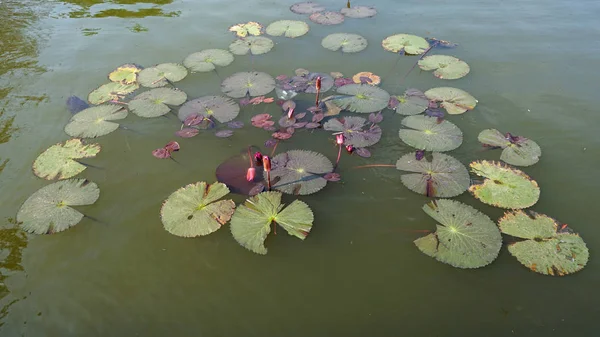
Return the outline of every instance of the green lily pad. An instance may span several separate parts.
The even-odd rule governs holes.
[[[241,98],[247,95],[253,96],[262,96],[271,92],[275,87],[275,81],[269,74],[262,72],[238,72],[228,77],[222,82],[221,87],[222,92],[231,97],[236,98]]]
[[[471,171],[477,175],[486,178],[483,183],[471,185],[469,190],[476,198],[485,203],[496,207],[512,209],[521,209],[531,207],[538,201],[540,194],[540,190],[537,182],[521,171],[510,167],[503,163],[483,160],[470,163]]]
[[[341,24],[344,20],[344,15],[339,12],[325,11],[321,12],[317,12],[313,13],[308,18],[315,23],[323,25],[332,25]]]
[[[234,42],[230,44],[229,49],[233,54],[238,55],[245,55],[249,53],[249,52],[253,55],[257,55],[264,54],[270,51],[274,46],[274,44],[272,40],[266,37],[258,36],[252,36],[248,37],[235,40]]]
[[[418,36],[407,34],[397,34],[385,38],[382,42],[382,46],[385,50],[396,53],[403,53],[409,55],[419,55],[424,53],[430,46],[428,42],[423,38]]]
[[[131,93],[139,88],[139,86],[137,83],[129,84],[124,84],[116,82],[111,82],[101,86],[93,91],[88,95],[88,100],[91,104],[96,105],[100,104],[114,100],[117,101],[121,99],[122,97]]]
[[[267,34],[273,36],[284,36],[290,38],[295,38],[306,34],[309,30],[308,24],[302,21],[294,20],[280,20],[272,23],[267,26],[266,31]]]
[[[366,39],[358,34],[338,33],[334,33],[329,35],[322,39],[321,43],[324,48],[334,51],[340,50],[345,53],[354,53],[359,52],[363,50],[367,47],[368,43]]]
[[[312,14],[312,13],[324,11],[325,9],[326,8],[321,5],[311,1],[307,2],[302,2],[294,4],[290,7],[291,11],[297,14]]]
[[[181,188],[171,194],[164,202],[161,209],[161,219],[165,229],[171,234],[182,237],[194,237],[207,235],[214,232],[219,229],[230,220],[235,209],[235,203],[231,200],[218,200],[230,193],[228,188],[225,184],[217,182],[211,185],[204,182],[198,182]]]
[[[413,91],[407,91],[403,95],[399,95],[395,96],[398,101],[398,105],[394,109],[398,114],[410,116],[411,115],[416,115],[422,113],[427,109],[429,105],[429,101],[427,98],[420,95],[412,95]]]
[[[202,51],[191,54],[184,59],[183,64],[186,67],[192,72],[207,72],[215,70],[217,66],[224,67],[229,65],[234,61],[234,57],[229,51],[221,49],[208,49]]]
[[[37,234],[51,234],[63,231],[78,224],[83,219],[84,215],[70,206],[80,206],[93,204],[99,197],[100,192],[96,184],[86,179],[70,179],[56,182],[43,187],[31,195],[24,203],[21,207],[17,215],[17,221],[22,229],[27,232]]]
[[[143,69],[138,75],[138,81],[142,86],[150,88],[162,87],[166,85],[170,82],[176,82],[180,81],[186,77],[188,73],[187,69],[183,65],[175,63],[162,63],[164,64],[159,64],[153,67]]]
[[[503,149],[500,159],[509,164],[517,166],[530,166],[538,162],[541,155],[541,149],[537,143],[524,137],[515,137],[509,134],[505,136],[499,131],[495,129],[486,129],[479,134],[478,139],[482,144],[495,147],[499,147]]]
[[[262,34],[263,30],[263,26],[260,24],[256,22],[248,22],[246,23],[242,23],[234,25],[229,28],[229,31],[234,32],[235,32],[238,37],[254,36],[258,36]]]
[[[367,84],[349,84],[339,87],[337,90],[338,93],[344,95],[351,95],[351,96],[340,98],[335,98],[332,102],[343,109],[360,113],[369,113],[379,111],[387,107],[390,97],[389,93],[378,87]]]
[[[134,64],[127,64],[120,66],[115,70],[109,74],[109,80],[113,82],[118,82],[124,84],[134,84],[137,80],[137,75],[142,69],[138,66]]]
[[[435,77],[448,80],[462,78],[470,72],[470,68],[468,64],[456,57],[444,55],[431,55],[423,57],[423,58],[417,62],[421,69],[427,71],[434,71],[433,73]]]
[[[565,225],[561,225],[555,220],[545,215],[533,212],[529,215],[520,210],[515,212],[507,212],[499,222],[500,230],[506,234],[528,240],[513,243],[507,247],[509,251],[519,262],[533,271],[546,275],[561,276],[574,273],[584,268],[589,259],[589,251],[584,241],[579,235],[572,233]]]
[[[221,96],[204,96],[187,102],[179,109],[178,116],[182,122],[186,120],[186,118],[193,114],[198,114],[208,118],[213,118],[222,123],[228,122],[234,119],[238,116],[241,107],[233,100],[227,97]]]
[[[400,129],[399,134],[402,141],[408,145],[421,150],[443,152],[453,150],[457,148],[462,144],[463,138],[462,131],[455,125],[447,120],[443,120],[438,124],[438,118],[420,115],[415,115],[406,117],[401,122],[407,129]]]
[[[373,7],[363,6],[352,6],[354,7],[346,8],[342,8],[340,11],[344,16],[352,18],[366,18],[375,16],[377,14],[377,10]]]
[[[488,265],[497,258],[502,244],[502,238],[497,226],[488,216],[468,205],[452,200],[440,199],[425,205],[422,210],[442,225],[437,225],[437,231],[414,241],[415,245],[425,254],[432,257],[441,262],[460,268],[478,268]]]
[[[101,150],[100,144],[84,144],[81,139],[74,138],[61,143],[56,144],[52,146],[39,155],[33,164],[33,171],[36,176],[48,180],[58,179],[60,180],[70,178],[84,171],[86,166],[76,161],[76,159],[89,158],[95,157]]]
[[[428,90],[424,93],[427,98],[437,102],[441,102],[440,106],[446,109],[449,114],[461,114],[469,110],[473,110],[477,103],[476,99],[468,93],[460,89],[449,87],[439,87]]]
[[[415,152],[411,152],[401,157],[396,164],[396,169],[413,173],[401,175],[401,181],[406,187],[415,192],[430,197],[435,197],[448,198],[457,196],[465,192],[468,188],[470,184],[470,179],[469,174],[465,166],[456,159],[450,156],[441,153],[433,152],[431,162],[425,157],[418,160]]]
[[[119,128],[119,124],[112,121],[123,119],[127,116],[127,110],[121,106],[118,105],[108,104],[88,108],[72,116],[69,123],[65,127],[65,132],[70,136],[74,137],[93,138],[105,135],[111,133]]]
[[[238,206],[231,220],[231,231],[234,238],[237,242],[245,248],[258,254],[266,254],[267,252],[264,242],[271,230],[271,224],[278,225],[284,228],[289,234],[298,238],[304,240],[312,228],[314,216],[311,210],[307,204],[299,200],[294,201],[286,207],[281,202],[282,193],[272,191],[261,193],[246,200],[246,202]]]
[[[163,88],[155,88],[137,95],[134,99],[130,101],[128,106],[131,112],[141,117],[149,118],[158,117],[167,114],[171,109],[168,105],[177,106],[183,104],[187,99],[187,94],[179,89]]]
[[[290,151],[278,154],[272,160],[271,180],[276,182],[273,187],[278,190],[287,194],[302,195],[314,194],[326,186],[327,180],[322,176],[333,171],[333,165],[329,159],[323,155],[317,152],[301,150],[290,150]]]

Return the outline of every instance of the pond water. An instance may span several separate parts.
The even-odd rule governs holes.
[[[599,310],[594,300],[600,274],[596,247],[600,247],[600,230],[592,207],[600,182],[594,175],[600,165],[596,83],[599,47],[598,1],[407,1],[377,0],[378,15],[369,19],[348,19],[341,25],[319,26],[287,9],[295,1],[79,0],[46,2],[9,0],[0,2],[0,220],[0,331],[3,336],[477,336],[591,336]],[[535,139],[544,151],[539,164],[523,169],[540,184],[542,196],[533,209],[561,220],[583,235],[592,256],[584,271],[562,278],[539,275],[522,266],[504,248],[493,264],[477,270],[456,269],[424,255],[411,242],[436,225],[420,208],[429,200],[404,188],[394,168],[355,169],[351,167],[375,163],[391,164],[411,149],[398,139],[401,116],[384,109],[383,140],[372,149],[372,159],[343,155],[340,166],[342,181],[330,184],[318,194],[302,197],[316,215],[313,229],[305,242],[282,234],[269,238],[269,255],[256,255],[239,246],[226,228],[203,238],[185,239],[166,233],[158,216],[162,201],[178,188],[197,181],[214,182],[216,165],[252,144],[262,145],[269,133],[247,126],[225,140],[205,132],[192,139],[179,139],[182,148],[175,161],[154,159],[150,152],[172,140],[180,122],[175,117],[146,119],[131,115],[121,123],[134,131],[120,130],[97,139],[103,150],[82,175],[100,185],[101,198],[93,205],[80,208],[89,217],[67,232],[44,236],[25,235],[14,228],[16,211],[29,195],[49,183],[31,174],[31,163],[46,147],[69,138],[62,130],[70,117],[64,102],[69,95],[84,96],[106,81],[106,75],[118,65],[132,62],[146,66],[167,62],[180,62],[190,53],[210,48],[226,48],[234,38],[227,28],[237,22],[256,21],[266,24],[279,19],[305,20],[312,30],[298,39],[275,38],[275,48],[265,56],[238,56],[232,64],[214,73],[195,73],[176,84],[192,98],[220,94],[220,79],[236,72],[253,70],[292,75],[295,68],[348,74],[366,70],[383,76],[382,88],[398,95],[409,86],[423,90],[438,86],[453,86],[468,91],[480,101],[474,111],[448,118],[463,130],[465,142],[450,154],[465,164],[475,159],[498,159],[499,152],[483,151],[476,137],[482,129],[493,128]],[[460,44],[456,49],[433,51],[458,57],[469,63],[472,73],[456,81],[443,81],[417,69],[401,80],[417,58],[399,57],[380,48],[382,38],[398,33],[432,36]],[[359,33],[370,41],[367,49],[357,54],[333,53],[319,46],[322,37],[335,32]],[[333,160],[338,153],[329,132],[304,133],[279,146],[278,151],[300,147],[320,151]],[[455,199],[472,205],[497,221],[503,211],[485,205],[466,193]],[[244,106],[239,118],[245,122],[267,107],[267,112],[279,115],[279,106]],[[342,8],[346,1],[319,1],[331,9]],[[297,98],[310,102],[314,96],[302,95]]]

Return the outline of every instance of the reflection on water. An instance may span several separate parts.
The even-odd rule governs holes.
[[[4,260],[0,260],[0,270],[3,270],[0,274],[0,306],[0,326],[3,325],[2,320],[8,313],[8,307],[18,301],[18,299],[13,299],[4,304],[2,300],[9,295],[9,290],[4,282],[8,276],[17,272],[21,272],[24,270],[21,264],[22,258],[22,251],[27,245],[27,235],[18,228],[5,228],[0,230],[0,256],[5,256]],[[0,164],[0,172],[4,166]],[[13,226],[15,221],[11,221]]]
[[[100,0],[65,0],[61,2],[76,6],[73,10],[62,15],[71,18],[103,18],[107,17],[130,18],[159,17],[173,17],[181,15],[179,11],[164,11],[161,7],[141,8],[137,7],[130,9],[120,7],[104,9],[96,11],[92,8],[95,5],[107,4],[122,5],[154,5],[159,6],[167,4],[171,4],[174,0],[110,0],[106,1]]]

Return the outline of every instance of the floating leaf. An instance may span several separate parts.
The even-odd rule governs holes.
[[[371,156],[371,154],[369,150],[365,148],[354,148],[354,150],[353,152],[357,154],[359,156],[363,158],[370,158]]]
[[[167,159],[171,157],[171,152],[169,151],[165,148],[160,148],[152,151],[152,155],[156,158],[161,159]]]
[[[119,128],[119,124],[111,121],[123,119],[127,116],[127,110],[122,107],[122,106],[109,104],[109,105],[94,106],[84,110],[73,116],[65,127],[65,132],[69,135],[73,137],[94,138],[108,134]]]
[[[399,135],[402,141],[408,145],[421,150],[443,152],[453,150],[459,147],[462,143],[463,138],[462,131],[454,124],[446,120],[444,120],[439,123],[437,118],[419,115],[405,117],[401,123],[408,128],[399,130]]]
[[[378,76],[370,72],[360,72],[356,74],[352,78],[355,84],[362,84],[379,85],[381,82],[381,78]]]
[[[292,20],[280,20],[272,23],[266,28],[266,33],[272,36],[284,36],[290,38],[295,38],[304,35],[309,31],[309,25],[302,21]]]
[[[306,83],[307,87],[303,91],[306,93],[316,94],[317,90],[316,89],[316,81],[319,76],[321,79],[321,87],[320,92],[323,93],[328,91],[332,88],[334,83],[334,79],[328,74],[322,73],[311,73],[306,76]]]
[[[137,75],[142,69],[138,66],[134,64],[127,64],[120,66],[115,70],[109,74],[109,80],[113,82],[118,82],[124,84],[134,84],[137,80]]]
[[[337,93],[345,95],[353,95],[347,97],[337,98],[333,100],[333,103],[345,110],[362,113],[369,113],[381,110],[387,107],[390,97],[390,95],[383,89],[371,85],[363,84],[350,84],[338,88]]]
[[[418,61],[418,65],[422,70],[429,71],[433,70],[433,73],[435,77],[448,80],[461,78],[468,74],[470,70],[469,65],[456,57],[444,55],[431,55],[424,57]]]
[[[163,225],[168,232],[174,235],[182,237],[194,237],[207,235],[214,232],[230,220],[235,208],[235,203],[231,200],[218,200],[230,193],[228,187],[224,184],[217,182],[210,185],[205,182],[197,182],[199,183],[190,184],[177,190],[168,197],[163,204],[160,212]]]
[[[96,156],[100,152],[101,148],[99,144],[85,144],[79,139],[75,138],[52,146],[39,155],[33,164],[33,171],[36,176],[48,180],[58,179],[60,180],[70,178],[84,171],[86,166],[76,161],[76,159],[91,158]]]
[[[329,131],[342,132],[344,136],[344,145],[351,145],[358,148],[366,147],[374,145],[381,139],[382,131],[378,125],[371,126],[365,118],[359,117],[346,117],[342,119],[332,118],[324,124],[324,129]]]
[[[131,112],[141,117],[149,118],[158,117],[167,114],[171,109],[168,105],[178,106],[184,103],[187,98],[187,94],[179,89],[163,88],[155,88],[137,95],[134,99],[130,101],[128,106]]]
[[[232,131],[234,130],[220,130],[215,133],[215,136],[221,138],[227,138],[232,136],[234,132]]]
[[[228,122],[234,119],[238,116],[240,109],[239,105],[232,99],[222,96],[214,96],[206,96],[186,102],[179,110],[178,115],[180,120],[185,121],[190,115],[197,114],[209,118],[213,118],[222,123]]]
[[[262,128],[266,126],[270,126],[274,125],[274,121],[271,121],[272,116],[271,115],[267,113],[262,113],[264,114],[259,114],[252,117],[251,120],[252,125],[259,128]]]
[[[326,186],[327,181],[323,177],[324,174],[329,173],[333,171],[333,165],[329,159],[320,153],[302,150],[290,150],[290,151],[276,155],[272,160],[271,180],[275,180],[279,179],[274,188],[287,194],[306,195],[317,192]]]
[[[403,53],[409,55],[419,55],[424,53],[430,47],[428,42],[423,38],[418,36],[406,34],[396,34],[386,38],[382,41],[382,45],[385,50],[390,51],[396,53]]]
[[[257,55],[264,54],[268,52],[273,48],[274,44],[272,40],[268,38],[260,36],[252,36],[236,40],[230,44],[229,49],[233,54],[238,55],[245,55],[249,53],[249,52],[253,55]]]
[[[307,204],[299,200],[294,201],[286,207],[281,202],[282,193],[272,191],[261,193],[246,200],[244,204],[238,206],[231,220],[231,231],[236,241],[245,248],[258,254],[266,254],[268,249],[264,246],[264,242],[271,229],[271,224],[278,225],[282,227],[291,235],[303,240],[307,236],[311,229],[314,218],[313,214]]]
[[[453,200],[440,199],[425,205],[422,210],[442,225],[437,225],[436,232],[420,238],[414,241],[415,245],[425,254],[432,257],[441,262],[460,268],[479,268],[487,265],[494,261],[498,255],[502,244],[502,238],[497,226],[489,217],[470,206]]]
[[[326,11],[322,12],[316,12],[310,15],[309,18],[312,21],[318,24],[326,25],[330,25],[341,24],[344,20],[344,15],[338,12]]]
[[[363,37],[357,34],[338,33],[334,33],[329,35],[322,39],[321,44],[324,48],[334,51],[340,50],[345,53],[354,53],[359,52],[365,49],[368,44],[367,40]]]
[[[131,93],[139,88],[139,86],[137,83],[129,84],[124,84],[115,82],[111,82],[103,85],[91,92],[88,96],[88,101],[92,104],[96,105],[111,101],[113,100],[118,101],[124,96]]]
[[[96,184],[86,179],[70,179],[56,182],[43,187],[30,196],[21,207],[17,215],[16,219],[22,229],[27,232],[37,234],[51,234],[63,231],[74,226],[82,220],[85,215],[69,206],[80,206],[93,204],[99,197],[100,192]]]
[[[475,98],[468,93],[460,89],[449,87],[439,87],[428,90],[424,93],[428,99],[438,102],[441,102],[440,106],[444,107],[449,114],[461,114],[467,111],[475,108],[477,101]]]
[[[162,63],[164,64],[159,64],[153,67],[143,69],[138,75],[138,81],[142,86],[152,88],[162,87],[166,85],[170,82],[176,82],[180,81],[186,77],[188,73],[187,69],[183,65],[175,63]]]
[[[234,57],[229,51],[221,49],[209,49],[191,54],[184,59],[183,65],[193,72],[207,72],[215,70],[217,66],[224,67],[229,65],[234,61]]]
[[[238,72],[226,78],[221,85],[221,90],[227,95],[234,98],[239,98],[247,96],[245,95],[254,96],[261,96],[269,93],[275,88],[275,81],[269,74],[262,72]]]
[[[229,28],[229,31],[234,32],[235,32],[238,37],[245,37],[250,35],[254,36],[258,36],[262,34],[263,26],[260,24],[256,22],[248,22],[246,23],[242,23],[234,25]]]
[[[290,7],[291,11],[297,14],[311,14],[317,12],[324,11],[325,7],[316,3],[310,1],[308,2],[302,2],[294,4]]]
[[[509,134],[508,135],[504,135],[499,131],[495,129],[488,129],[483,131],[478,135],[478,139],[482,144],[495,147],[499,147],[503,149],[500,159],[509,164],[519,166],[530,166],[538,162],[541,155],[541,149],[537,143],[529,139],[522,137],[515,137]]]
[[[363,6],[352,6],[354,7],[346,8],[342,8],[340,11],[344,16],[352,18],[366,18],[375,16],[377,14],[377,10],[373,7]]]
[[[184,128],[176,132],[175,134],[180,137],[185,138],[190,138],[195,136],[198,135],[199,131],[198,129],[189,127],[188,128]]]
[[[427,109],[429,104],[429,100],[419,91],[409,91],[410,89],[400,96],[395,96],[398,102],[394,109],[398,114],[405,115],[415,115],[419,114],[423,112]]]
[[[470,182],[469,174],[465,166],[456,159],[450,156],[441,153],[433,152],[431,162],[424,158],[418,160],[417,153],[411,152],[401,157],[396,164],[396,169],[414,173],[403,174],[400,179],[406,187],[415,192],[430,197],[435,197],[448,198],[457,196],[463,193],[469,188]]]
[[[531,207],[539,200],[540,191],[537,182],[521,171],[510,167],[503,163],[483,160],[470,163],[471,171],[477,175],[486,178],[483,183],[471,185],[469,190],[476,198],[485,203],[496,207],[512,209],[519,209]]]
[[[243,128],[244,124],[243,122],[239,121],[232,121],[227,123],[227,126],[232,129],[238,129]]]

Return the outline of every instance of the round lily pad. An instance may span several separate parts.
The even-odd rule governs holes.
[[[164,64],[159,64],[153,67],[143,69],[138,75],[138,81],[142,86],[152,88],[162,87],[166,85],[170,82],[176,82],[180,81],[186,77],[188,73],[187,69],[183,65],[175,63],[162,63]]]
[[[504,135],[499,131],[495,129],[488,129],[483,131],[479,134],[478,139],[482,144],[494,147],[499,147],[503,149],[500,159],[509,164],[519,166],[530,166],[538,162],[541,155],[541,149],[537,143],[532,140],[520,136],[516,137],[509,134]]]
[[[421,69],[427,71],[434,71],[433,73],[435,77],[448,80],[461,78],[468,74],[470,70],[469,65],[456,57],[444,55],[431,55],[423,57],[423,58],[417,62]]]
[[[418,36],[407,34],[396,34],[386,38],[382,41],[382,45],[385,50],[396,53],[403,53],[409,55],[419,55],[424,53],[430,46],[428,42],[423,38]]]
[[[123,119],[127,116],[127,110],[121,106],[118,105],[108,104],[88,108],[72,116],[69,123],[65,127],[65,132],[69,135],[73,137],[94,138],[108,134],[119,128],[119,124],[112,121]]]
[[[163,88],[155,88],[137,95],[134,99],[130,101],[128,106],[131,112],[139,116],[148,118],[157,117],[167,114],[171,109],[169,105],[177,106],[183,104],[187,99],[187,94],[179,89]]]
[[[340,11],[344,16],[352,18],[366,18],[375,16],[377,14],[377,10],[373,7],[363,6],[352,6],[354,7],[346,8],[346,7],[341,9]]]
[[[205,182],[198,182],[181,188],[170,195],[163,204],[160,212],[163,225],[168,232],[174,235],[184,237],[194,237],[207,235],[219,229],[230,220],[235,208],[235,203],[231,200],[218,200],[230,193],[229,190],[225,184],[217,182],[210,185]]]
[[[441,262],[460,268],[478,268],[488,265],[497,258],[502,244],[502,238],[497,226],[488,216],[468,205],[452,200],[440,199],[427,204],[422,208],[425,212],[439,223],[436,232],[420,238],[414,241],[415,245],[425,254],[432,257]]]
[[[307,2],[300,2],[292,5],[290,8],[291,11],[297,14],[311,14],[316,12],[320,12],[325,10],[325,7],[321,5],[311,1]]]
[[[276,155],[272,160],[271,180],[277,182],[272,187],[284,193],[298,195],[307,195],[317,192],[326,186],[327,181],[322,176],[333,171],[333,165],[329,159],[320,153],[302,150],[290,150],[290,151]]]
[[[468,93],[460,89],[449,87],[437,87],[429,90],[424,93],[428,99],[438,102],[442,102],[439,104],[446,109],[449,114],[461,114],[467,111],[475,108],[477,101],[475,98]]]
[[[84,171],[86,166],[76,161],[76,159],[89,158],[95,157],[101,150],[100,144],[84,144],[81,139],[74,138],[52,146],[39,155],[33,164],[33,171],[35,175],[41,178],[49,180],[58,179],[60,180],[70,178]]]
[[[134,64],[126,64],[119,67],[109,74],[109,80],[113,82],[118,82],[124,84],[134,84],[137,80],[137,75],[142,69],[138,66]]]
[[[326,11],[321,12],[316,12],[310,15],[309,18],[312,21],[318,24],[327,25],[332,25],[341,24],[344,20],[344,15],[338,12]]]
[[[338,88],[337,93],[344,95],[352,95],[345,97],[333,99],[333,103],[340,107],[340,108],[354,112],[365,113],[375,112],[386,108],[389,102],[390,96],[386,91],[378,87],[366,84],[349,84]]]
[[[296,237],[302,240],[308,235],[312,227],[314,219],[314,215],[307,204],[299,200],[294,201],[286,207],[281,201],[281,192],[270,191],[261,193],[247,199],[245,203],[238,206],[231,220],[231,231],[234,238],[237,242],[245,248],[255,253],[263,255],[267,253],[267,249],[264,244],[268,234],[271,232],[271,225],[278,225],[284,228],[288,234]]]
[[[368,43],[366,39],[358,34],[338,33],[334,33],[329,35],[322,39],[321,44],[324,48],[334,51],[340,50],[345,53],[354,53],[359,52],[363,50],[367,47]]]
[[[260,24],[256,22],[249,22],[245,23],[242,23],[234,25],[229,28],[229,31],[234,32],[235,32],[238,37],[244,37],[252,35],[253,36],[258,36],[262,34],[263,26]]]
[[[227,97],[221,96],[204,96],[187,102],[179,108],[178,116],[181,121],[184,121],[193,114],[201,115],[208,118],[212,117],[223,124],[234,119],[238,116],[240,109],[239,105],[233,100]]]
[[[416,115],[422,113],[427,109],[429,104],[429,100],[421,93],[416,95],[415,92],[407,90],[403,95],[395,96],[398,101],[397,105],[394,109],[398,114],[410,116],[411,115]]]
[[[361,84],[378,85],[382,82],[380,76],[376,75],[371,72],[359,72],[352,77],[353,82],[357,84]]]
[[[509,251],[519,262],[533,271],[546,275],[561,276],[574,273],[584,268],[589,259],[589,251],[583,239],[578,235],[570,231],[566,225],[561,225],[555,220],[545,215],[532,212],[529,215],[522,211],[507,212],[499,222],[500,230],[506,234],[528,240],[513,243],[508,246]]]
[[[294,20],[280,20],[272,23],[267,26],[266,31],[267,34],[273,36],[284,36],[290,38],[295,38],[306,34],[309,30],[308,24],[302,21]]]
[[[503,163],[483,160],[470,163],[471,171],[475,174],[485,178],[483,183],[471,185],[469,190],[476,198],[485,203],[496,207],[512,209],[521,209],[533,206],[539,200],[540,190],[537,182],[521,171],[510,167]]]
[[[229,51],[221,49],[208,49],[202,51],[191,54],[184,59],[183,64],[186,67],[192,72],[207,72],[215,70],[217,66],[224,67],[230,65],[234,60],[234,56]]]
[[[131,93],[139,88],[139,85],[136,83],[128,84],[124,84],[117,82],[112,82],[103,85],[91,92],[88,96],[88,101],[92,104],[96,105],[111,101],[113,100],[118,101],[124,96]]]
[[[316,94],[317,90],[316,89],[316,81],[319,76],[321,79],[321,88],[319,92],[324,93],[330,90],[334,85],[334,80],[329,74],[323,73],[310,73],[304,77],[305,81],[306,88],[302,91],[305,93]]]
[[[266,37],[258,36],[252,36],[248,37],[235,40],[234,42],[230,44],[229,49],[233,54],[238,55],[245,55],[249,53],[249,52],[253,55],[257,55],[264,54],[268,52],[273,48],[274,44],[272,40]]]
[[[463,138],[462,131],[456,125],[446,120],[442,120],[439,124],[437,118],[419,115],[405,117],[401,122],[407,129],[400,129],[399,133],[400,139],[408,145],[421,150],[443,152],[453,150],[457,148],[462,144]]]
[[[465,192],[468,188],[470,184],[470,179],[469,174],[465,166],[456,159],[450,156],[437,152],[433,152],[431,162],[425,157],[418,160],[415,152],[411,152],[401,157],[396,164],[396,169],[413,173],[401,175],[401,181],[406,187],[415,192],[430,197],[435,197],[448,198],[457,196]]]
[[[275,87],[275,81],[269,74],[262,72],[239,72],[230,76],[223,81],[221,85],[221,90],[228,96],[235,98],[241,98],[247,95],[252,96],[262,96],[271,92]]]
[[[371,146],[379,142],[381,138],[382,132],[381,128],[377,125],[371,125],[365,118],[359,117],[345,117],[340,119],[336,118],[332,118],[325,123],[323,127],[325,130],[337,132],[342,132],[344,136],[344,145],[351,145],[357,148],[361,148]]]
[[[22,229],[27,232],[37,234],[51,234],[63,231],[74,226],[82,220],[84,215],[70,206],[80,206],[93,204],[99,197],[100,192],[96,184],[86,179],[70,179],[56,182],[43,187],[30,196],[21,207],[17,215],[16,219]]]

